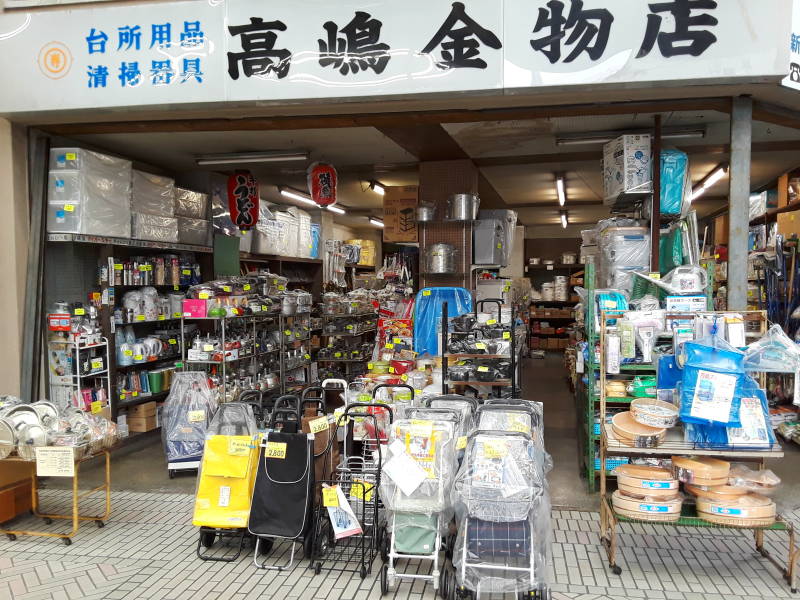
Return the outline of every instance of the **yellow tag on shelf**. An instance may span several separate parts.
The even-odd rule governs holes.
[[[177,340],[173,338],[170,338],[168,341],[169,344],[171,345],[175,345],[177,344]]]
[[[71,204],[65,204],[64,207],[64,211],[67,212],[74,212],[75,207]]]
[[[286,329],[288,330],[284,330],[284,334],[287,336],[291,336],[292,334],[291,330],[290,330]]]
[[[199,292],[198,297],[200,299],[209,299],[210,295],[208,292]]]
[[[231,287],[229,286],[223,285],[222,288],[223,291],[226,292],[231,292]]]
[[[660,273],[654,273],[652,272],[648,275],[653,279],[660,279],[661,276]]]
[[[485,350],[486,350],[486,344],[484,343],[476,343],[475,346],[476,349]]]
[[[429,296],[431,295],[431,291],[429,290],[423,290],[423,296]]]
[[[309,354],[304,354],[304,358],[307,360],[310,360],[311,359],[311,355]]]
[[[387,343],[385,346],[386,349],[394,349],[394,344],[390,343]]]
[[[99,358],[97,359],[92,359],[90,362],[91,369],[95,370],[96,369],[102,369],[103,367],[103,360]]]
[[[85,315],[85,309],[83,308],[76,308],[74,311],[74,315],[77,316],[81,316]]]
[[[134,360],[138,362],[141,361],[143,361],[144,358],[143,355],[139,354],[134,356]]]
[[[251,289],[251,285],[250,284],[246,284],[243,286],[243,290],[245,291],[249,291]]]
[[[392,343],[399,344],[403,343],[403,341],[401,338],[397,337],[395,337]]]
[[[344,418],[344,414],[345,408],[341,407],[334,410],[334,421],[340,426],[344,426],[348,421]]]
[[[486,366],[479,366],[477,369],[478,372],[488,372],[489,370],[490,369]]]
[[[133,397],[138,397],[139,393],[138,391],[134,391],[131,393]]]
[[[501,243],[497,243],[497,249],[501,249],[502,248],[502,244]]]
[[[245,456],[249,454],[251,447],[251,441],[248,439],[241,439],[235,436],[233,436],[228,438],[228,454],[235,456]]]
[[[507,340],[511,339],[511,335],[510,332],[506,331],[507,332],[503,332],[503,339]]]
[[[196,423],[201,422],[205,420],[205,410],[196,410],[188,411],[187,418],[188,422],[192,423]]]
[[[484,456],[491,459],[498,458],[503,458],[507,453],[507,449],[506,444],[502,441],[485,440],[483,447]]]
[[[182,313],[178,312],[174,312],[173,314],[173,318],[178,319],[182,317]]]
[[[77,154],[75,153],[66,153],[65,156],[66,160],[76,160],[77,158]]]
[[[374,364],[372,363],[368,363],[367,366],[368,370],[373,370],[374,366]]]
[[[103,409],[103,406],[101,401],[95,401],[91,402],[91,413],[94,414],[100,413]]]
[[[210,352],[214,350],[214,346],[211,344],[204,344],[203,347],[203,351],[206,352]]]
[[[140,272],[147,272],[152,271],[152,265],[141,265],[139,268]]]
[[[157,316],[159,321],[163,321],[166,320],[166,315],[161,314]]]
[[[408,375],[404,374],[402,374],[400,378],[403,382],[406,382],[408,379]]]
[[[184,275],[190,276],[192,273],[190,269],[184,269],[180,272]]]
[[[351,324],[347,324],[345,328],[348,330],[351,330],[355,327]]]
[[[316,434],[326,430],[329,425],[327,417],[323,416],[310,421],[309,422],[309,428],[311,433]]]
[[[342,353],[340,352],[336,352],[334,355],[335,358],[340,358],[342,357]]]
[[[337,487],[323,487],[322,490],[323,507],[339,507]]]
[[[133,351],[131,350],[124,350],[123,352],[125,356],[133,356]]]
[[[280,291],[284,291],[286,289],[284,285],[278,285],[277,288]]]
[[[286,459],[286,450],[287,444],[282,442],[268,442],[265,451],[265,458]]]
[[[120,393],[120,400],[125,400],[127,396],[126,395],[125,393]]]
[[[115,263],[114,266],[114,270],[117,271],[122,271],[123,269],[123,264],[117,263]]]
[[[390,374],[391,373],[395,373],[395,368],[391,366],[390,366],[388,370]]]
[[[466,447],[467,441],[467,436],[461,436],[457,438],[456,449],[463,449]]]
[[[145,315],[137,315],[136,317],[136,321],[145,321],[146,318]]]
[[[508,423],[508,430],[518,432],[529,434],[531,431],[529,424],[526,421],[525,417],[518,415],[510,414],[507,419]]]
[[[495,319],[490,319],[485,323],[488,325],[493,325],[497,324],[497,320]]]
[[[174,291],[179,291],[179,285],[174,285],[173,287]]]
[[[374,493],[374,485],[359,479],[354,479],[351,486],[350,497],[359,500],[367,502],[371,501]]]

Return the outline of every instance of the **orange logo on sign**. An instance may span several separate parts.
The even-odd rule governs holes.
[[[72,64],[72,56],[67,46],[59,42],[51,42],[42,47],[39,54],[38,61],[39,68],[44,75],[52,79],[59,79],[65,76],[68,72]]]

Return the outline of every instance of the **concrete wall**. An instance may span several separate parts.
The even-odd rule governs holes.
[[[21,351],[22,347],[25,297],[27,250],[29,231],[29,220],[27,178],[27,140],[25,128],[0,118],[0,213],[3,217],[0,221],[0,270],[4,285],[0,286],[0,312],[3,316],[3,344],[0,344],[0,394],[19,395],[21,384]]]

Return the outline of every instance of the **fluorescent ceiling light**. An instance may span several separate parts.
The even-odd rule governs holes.
[[[333,205],[328,205],[326,208],[330,211],[340,215],[342,214],[346,214],[345,210],[337,206]]]
[[[280,194],[288,198],[310,205],[317,206],[317,205],[309,196],[304,194],[301,192],[283,186],[279,186],[279,190]]]
[[[556,177],[556,186],[559,204],[560,206],[564,206],[566,201],[565,186],[564,178],[561,174]]]
[[[376,193],[383,196],[385,193],[385,186],[379,182],[374,180],[369,182],[370,188]]]
[[[560,215],[562,228],[566,228],[568,224],[568,218],[567,211],[561,211]]]
[[[728,165],[720,165],[711,172],[693,189],[689,199],[690,202],[701,196],[711,187],[721,180],[726,174],[728,170]]]
[[[380,220],[375,218],[369,218],[369,222],[374,225],[380,228],[384,228],[385,225],[384,225],[383,221]]]
[[[276,151],[274,152],[249,152],[217,154],[199,155],[195,157],[196,164],[201,166],[206,165],[213,165],[236,164],[280,162],[308,160],[309,156],[309,152],[284,152]]]
[[[557,136],[555,142],[557,146],[596,144],[606,143],[626,134],[651,134],[651,129],[643,129],[639,130],[626,130],[598,132],[587,134],[571,134],[567,133]],[[695,128],[691,129],[671,129],[662,131],[662,139],[675,139],[704,138],[706,133],[705,128]]]

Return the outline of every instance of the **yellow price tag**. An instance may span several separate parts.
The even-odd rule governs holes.
[[[223,285],[222,288],[223,291],[226,292],[231,292],[231,287],[226,285]]]
[[[251,447],[251,441],[248,439],[243,439],[234,436],[228,438],[228,454],[235,456],[245,456],[249,454]]]
[[[311,355],[309,354],[304,354],[304,358],[307,360],[310,360],[311,359]]]
[[[395,368],[390,366],[388,370],[390,371],[388,372],[392,374],[395,373]]]
[[[209,299],[210,295],[208,292],[199,292],[198,297],[198,298],[203,300],[208,299]]]
[[[90,362],[91,369],[95,370],[96,369],[102,369],[103,367],[103,360],[98,358],[99,359],[92,359]]]
[[[503,339],[507,340],[511,339],[511,335],[510,332],[506,331],[507,332],[503,332]]]
[[[77,154],[75,153],[66,153],[65,156],[66,160],[76,160],[77,158]]]
[[[337,487],[322,487],[323,505],[325,507],[339,507],[338,494]]]
[[[163,321],[166,320],[166,315],[161,314],[157,316],[159,321]]]
[[[136,321],[145,321],[146,318],[145,315],[137,315],[136,317]]]
[[[287,329],[283,331],[286,336],[291,336],[292,334],[291,330]]]
[[[125,356],[133,356],[133,351],[131,350],[124,350],[123,352]]]
[[[173,287],[174,291],[179,291],[179,289],[180,289],[178,285],[174,285]]]
[[[133,391],[132,394],[133,397],[138,397],[139,393],[138,391]]]
[[[115,263],[113,268],[114,268],[115,271],[122,271],[123,269],[123,264],[117,263]]]
[[[323,416],[312,420],[308,422],[309,428],[311,433],[316,434],[321,432],[327,430],[329,425],[327,417]]]
[[[91,412],[92,414],[96,414],[101,412],[103,408],[102,402],[100,401],[94,401],[92,402],[91,403]]]
[[[489,370],[490,369],[486,366],[479,366],[477,369],[478,372],[488,372]]]
[[[251,289],[251,285],[250,284],[246,284],[243,286],[243,290],[245,291],[249,291]]]
[[[385,346],[386,349],[394,349],[394,344],[390,343],[387,343]]]
[[[144,358],[143,355],[139,354],[140,355],[135,355],[134,358],[135,361],[143,361]]]
[[[476,349],[485,350],[486,350],[486,344],[484,343],[476,343],[475,346]]]
[[[529,434],[531,432],[529,424],[525,422],[525,418],[521,416],[512,414],[508,416],[508,430],[518,432]]]
[[[147,272],[152,271],[152,265],[141,265],[139,268],[140,272]]]
[[[265,457],[268,458],[281,459],[285,459],[286,455],[286,448],[287,444],[282,442],[268,442],[265,451]]]
[[[403,340],[401,338],[397,337],[395,337],[393,341],[395,344],[399,344],[403,343]]]
[[[659,280],[661,276],[660,273],[654,273],[652,272],[649,274],[650,278]]]
[[[463,449],[466,447],[467,441],[467,436],[461,436],[457,438],[456,449]]]
[[[74,315],[77,316],[81,316],[85,315],[85,309],[83,308],[76,308],[74,311]]]
[[[205,410],[196,410],[188,411],[187,418],[188,422],[192,423],[196,423],[201,422],[205,420]]]
[[[505,457],[507,453],[507,448],[504,442],[488,440],[484,442],[483,449],[485,457],[490,459],[501,458]]]
[[[404,374],[400,377],[403,382],[406,382],[408,380],[408,376],[405,374]]]
[[[423,296],[429,296],[431,295],[431,291],[429,290],[423,290]]]
[[[496,249],[500,249],[502,248],[502,244],[501,243],[497,243],[496,247],[498,248]]]
[[[125,400],[127,396],[126,395],[125,393],[121,393],[120,395],[120,399],[123,400]]]
[[[488,325],[493,325],[497,324],[497,320],[495,319],[490,319],[485,323]]]
[[[369,371],[373,370],[374,366],[374,364],[372,363],[368,363],[367,367]]]
[[[203,347],[203,351],[206,352],[210,352],[214,350],[214,346],[211,344],[204,344]]]
[[[347,423],[347,419],[342,417],[344,417],[345,407],[341,407],[334,410],[334,420],[338,426],[343,426]]]
[[[173,338],[172,338],[168,340],[168,343],[171,345],[175,345],[177,344],[177,340]]]
[[[180,319],[182,315],[182,313],[178,312],[174,312],[173,314],[173,318]]]
[[[336,352],[334,355],[335,358],[340,358],[342,357],[342,353],[340,352]]]
[[[64,207],[64,211],[67,212],[74,212],[75,207],[71,204],[65,204]]]
[[[374,493],[374,485],[359,479],[354,479],[350,491],[350,497],[359,500],[366,502],[371,501]]]
[[[191,270],[189,269],[184,269],[180,272],[184,275],[188,276],[192,274]]]
[[[284,291],[286,289],[284,285],[280,285],[276,288],[280,291]]]

